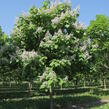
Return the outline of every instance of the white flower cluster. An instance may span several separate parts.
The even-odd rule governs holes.
[[[33,51],[25,51],[25,49],[21,55],[22,60],[24,61],[28,61],[30,59],[34,58],[37,54],[37,52]]]
[[[85,28],[84,24],[79,22],[75,22],[74,25],[75,28],[78,29],[85,29]]]
[[[51,40],[47,40],[46,44],[43,39],[40,44],[40,47],[45,46],[47,46],[48,47],[52,45],[53,41]]]
[[[11,31],[11,35],[15,36],[14,35],[14,34],[18,34],[17,37],[21,37],[22,36],[21,32],[22,33],[18,27],[17,26]]]
[[[51,36],[50,32],[48,30],[45,35],[45,37]]]
[[[71,34],[67,35],[66,36],[67,40],[69,40],[71,38]]]
[[[54,80],[52,79],[56,78],[56,74],[52,69],[47,67],[45,71],[41,77],[40,75],[40,81],[41,81]]]
[[[60,21],[60,18],[59,17],[55,17],[52,21],[52,23],[57,25]]]
[[[59,29],[58,32],[55,32],[52,38],[54,39],[58,37],[59,36],[66,37],[65,33],[64,35],[61,29]]]
[[[58,2],[58,0],[55,2],[54,2],[51,0],[50,3],[50,7],[45,10],[40,10],[40,8],[38,9],[38,13],[41,14],[45,14],[46,13],[50,14],[51,13],[56,9],[57,5],[61,3],[60,0]]]
[[[87,48],[87,44],[84,44],[84,45],[80,47],[81,51],[85,51]]]
[[[64,0],[65,3],[71,4],[71,0]]]
[[[44,80],[48,74],[44,72],[41,77],[40,75],[39,78],[40,76],[40,80],[41,82],[44,81]]]
[[[59,29],[57,34],[62,35],[63,34],[61,29]]]
[[[72,12],[72,16],[77,16],[77,14],[79,14],[80,9],[80,5],[78,5]]]
[[[81,52],[83,52],[84,58],[85,59],[87,60],[91,58],[91,56],[88,51],[88,47],[91,46],[86,42],[82,42],[82,44],[80,48]]]
[[[64,79],[65,83],[66,82],[68,81],[68,77],[67,75]]]
[[[79,14],[79,9],[81,8],[79,6],[72,11],[71,10],[68,10],[64,13],[63,12],[61,13],[60,17],[56,17],[54,19],[52,19],[52,23],[57,25],[60,22],[65,19],[65,18],[69,16],[76,17],[78,13]],[[79,27],[82,26],[82,24],[78,23],[74,25],[77,25],[78,26],[79,25]],[[78,25],[77,24],[78,24]]]
[[[89,46],[91,44],[91,40],[89,36],[87,42]]]
[[[49,73],[48,76],[50,79],[51,80],[55,79],[53,78],[56,77],[56,73],[53,71]]]
[[[38,27],[36,30],[36,33],[41,33],[43,29],[42,27]]]
[[[51,37],[52,36],[49,31],[47,31],[43,40],[49,40]]]
[[[91,58],[91,54],[90,56],[88,51],[85,51],[84,54],[84,58],[87,60]]]
[[[50,2],[50,6],[53,7],[54,5],[61,4],[61,0],[54,0],[56,1],[51,0]]]
[[[27,12],[23,12],[22,15],[23,18],[27,18],[29,15],[29,13]]]
[[[92,45],[92,48],[98,48],[98,46],[99,45],[96,44]]]

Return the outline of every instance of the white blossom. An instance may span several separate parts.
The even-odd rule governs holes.
[[[66,37],[68,40],[71,38],[71,34],[67,34]]]
[[[60,21],[61,20],[65,19],[66,14],[62,12],[60,17]]]
[[[54,17],[56,18],[52,19],[52,23],[57,25],[60,21],[60,18],[58,17]]]
[[[79,22],[75,22],[74,25],[75,28],[78,29],[84,29],[85,28],[84,24]]]
[[[91,39],[89,37],[87,41],[88,45],[92,44],[91,43]]]
[[[85,44],[79,48],[83,51],[85,51],[87,49],[87,45]]]
[[[60,35],[62,35],[63,34],[61,29],[59,29],[57,34]]]
[[[90,56],[88,51],[87,51],[85,52],[84,53],[84,58],[87,60],[91,58],[91,54]]]
[[[53,36],[53,38],[55,38],[60,35],[63,35],[63,33],[61,29],[59,29],[57,33],[56,31]]]
[[[54,42],[52,40],[48,40],[47,42],[48,44],[52,44]]]
[[[48,83],[47,85],[47,81],[44,81],[41,86],[43,88],[47,87]]]
[[[52,7],[58,4],[61,4],[61,0],[54,0],[56,1],[51,0],[50,2],[51,6]]]
[[[55,72],[51,71],[48,76],[49,76],[49,77],[52,81],[56,75]]]
[[[37,54],[37,52],[33,51],[27,51],[25,49],[21,55],[22,60],[24,61],[28,61],[30,59],[34,58]]]
[[[79,4],[73,11],[71,11],[72,16],[76,17],[79,13],[80,8]]]
[[[92,45],[92,48],[98,48],[98,46],[99,45],[96,44]]]
[[[60,20],[62,20],[69,16],[70,15],[71,17],[71,12],[72,11],[68,10],[64,13],[62,12],[60,16]]]
[[[23,18],[27,18],[29,15],[29,13],[27,12],[23,12],[22,14]]]
[[[68,81],[68,77],[67,75],[64,79],[65,83],[66,82]]]
[[[44,40],[48,40],[50,37],[51,36],[52,36],[48,30],[45,35]]]
[[[36,31],[36,32],[41,33],[43,29],[42,27],[38,27]]]

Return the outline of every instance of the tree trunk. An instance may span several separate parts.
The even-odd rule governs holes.
[[[103,83],[101,78],[100,81],[100,86],[103,86]]]
[[[54,88],[50,87],[50,109],[53,109],[53,89]]]
[[[63,89],[63,85],[61,83],[61,91]]]
[[[3,85],[5,85],[5,77],[3,73],[3,81],[2,79]]]
[[[78,76],[75,81],[75,89],[79,88],[78,87]]]
[[[11,88],[11,82],[10,80],[9,85]]]
[[[106,79],[104,77],[103,82],[104,91],[105,90],[107,90]]]
[[[84,77],[84,88],[86,88],[86,81]]]
[[[32,81],[30,81],[28,85],[29,85],[29,96],[31,94],[32,88]]]

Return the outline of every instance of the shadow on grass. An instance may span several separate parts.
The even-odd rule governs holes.
[[[64,96],[55,96],[54,99],[54,109],[87,109],[91,107],[93,107],[99,105],[99,106],[103,104],[106,104],[101,102],[100,103],[100,98],[93,96],[83,95],[85,96],[75,96],[68,95]],[[34,98],[30,98],[14,99],[4,100],[0,101],[0,109],[51,109],[49,108],[50,102],[48,97],[32,97]]]
[[[23,98],[31,96],[29,97],[37,96],[41,95],[39,96],[45,96],[49,95],[49,92],[45,92],[44,90],[33,90],[31,93],[31,95],[28,93],[28,90],[23,90],[19,89],[19,90],[16,89],[14,90],[10,88],[10,89],[5,90],[7,89],[4,90],[0,89],[0,99],[6,99],[19,98]],[[90,88],[79,88],[77,89],[67,89],[59,90],[61,89],[54,90],[54,95],[66,95],[70,94],[74,95],[80,93],[78,94],[88,92],[90,91]]]
[[[76,88],[78,89],[72,88],[74,89],[70,88],[72,89],[66,88],[68,89],[61,89],[63,90],[57,89],[54,91],[55,96],[56,95],[63,95],[67,94],[65,95],[70,94],[77,94],[80,93],[78,94],[88,92],[92,89],[90,88]]]
[[[104,90],[99,88],[97,88],[90,91],[91,94],[99,96],[99,95],[102,96],[108,96],[109,94],[109,88],[108,90]]]

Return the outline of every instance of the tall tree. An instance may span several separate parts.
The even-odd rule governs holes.
[[[92,49],[93,52],[94,50],[95,58],[96,56],[96,61],[94,66],[96,70],[97,73],[101,73],[99,74],[98,74],[103,81],[104,89],[106,89],[106,79],[108,74],[109,64],[108,60],[109,54],[108,52],[109,48],[108,50],[109,44],[109,17],[102,15],[97,15],[96,18],[96,20],[91,21],[91,22],[87,30],[87,32],[91,39],[92,46],[97,46],[93,49],[95,50]]]
[[[2,80],[3,81],[10,81],[14,79],[14,74],[15,72],[14,71],[17,67],[18,60],[17,57],[17,51],[15,50],[17,50],[16,46],[14,46],[11,42],[10,38],[4,33],[3,33],[1,29],[0,30],[0,72]]]
[[[81,68],[77,69],[79,62],[83,63],[80,66],[84,64],[89,58],[89,54],[87,53],[85,49],[84,52],[79,48],[84,45],[82,44],[85,30],[83,25],[77,21],[77,17],[79,16],[79,7],[78,7],[73,10],[71,8],[71,4],[65,2],[65,3],[56,2],[55,4],[51,3],[47,0],[46,0],[41,8],[37,9],[36,7],[32,7],[29,11],[29,13],[24,15],[20,16],[16,23],[14,27],[13,32],[11,35],[16,45],[18,45],[21,50],[22,48],[24,52],[25,51],[29,52],[34,51],[38,53],[38,55],[46,57],[46,63],[45,61],[46,69],[44,73],[43,73],[41,77],[45,77],[42,79],[42,85],[46,83],[45,87],[50,91],[51,105],[51,109],[53,109],[53,104],[52,100],[53,96],[53,89],[55,86],[55,82],[59,84],[61,79],[65,79],[67,75],[69,79],[71,76],[73,79],[73,74],[79,72]],[[36,64],[32,65],[34,61],[30,62],[31,63],[26,65],[28,66],[24,68],[29,68],[29,74],[36,71],[37,73],[38,68],[33,71],[32,67]],[[54,79],[50,79],[54,77]]]

